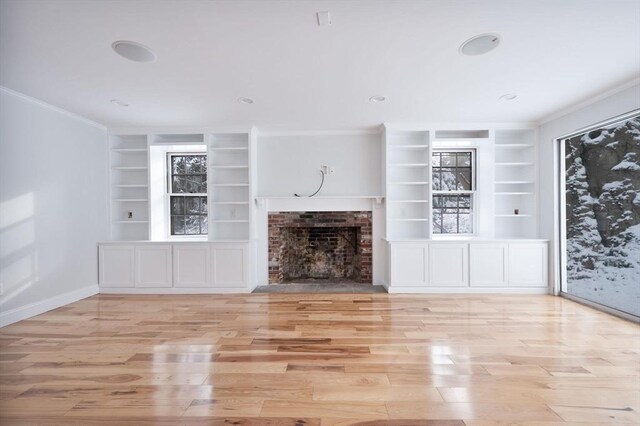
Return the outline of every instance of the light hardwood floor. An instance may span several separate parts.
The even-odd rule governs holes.
[[[249,295],[94,296],[37,317],[0,329],[0,424],[113,425],[181,424],[320,425],[368,424],[417,425],[592,424],[640,424],[640,327],[564,299],[547,296],[442,296],[366,294],[253,294]]]

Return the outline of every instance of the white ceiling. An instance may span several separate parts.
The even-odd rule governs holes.
[[[549,0],[301,1],[218,1],[0,0],[0,84],[111,127],[247,125],[294,129],[329,129],[370,127],[386,122],[536,121],[550,114],[640,76],[640,0]],[[110,49],[113,41],[125,39],[139,42],[152,48],[159,55],[156,63],[135,63],[119,57]],[[503,36],[499,48],[484,56],[468,57],[458,54],[459,45],[472,36],[489,32]],[[317,11],[330,11],[333,25],[319,28],[315,19]],[[511,102],[497,101],[498,97],[514,91],[519,97]],[[388,102],[373,104],[367,100],[374,95],[388,96]],[[109,103],[115,97],[131,104],[126,109]],[[238,104],[237,97],[253,97],[254,105]]]

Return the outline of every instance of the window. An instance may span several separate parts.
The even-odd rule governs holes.
[[[627,115],[613,119],[608,123],[559,139],[559,157],[561,168],[559,178],[561,201],[558,206],[562,216],[559,239],[561,243],[560,258],[562,281],[562,293],[640,318],[640,210],[640,183],[638,179],[640,168],[640,156],[638,152],[640,129],[640,111],[635,111]]]
[[[169,153],[168,160],[169,180],[168,184],[170,219],[170,235],[208,235],[207,210],[207,163],[205,154],[185,154]]]
[[[475,153],[471,150],[464,150],[456,151],[451,150],[447,151],[433,151],[432,155],[433,229],[433,234],[474,234],[473,201],[475,187],[474,169]]]

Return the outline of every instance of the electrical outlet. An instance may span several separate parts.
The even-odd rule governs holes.
[[[325,175],[329,175],[334,173],[335,172],[335,168],[331,166],[326,165],[322,165],[321,164],[320,169]]]

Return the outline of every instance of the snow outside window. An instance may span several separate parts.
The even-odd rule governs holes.
[[[459,234],[466,235],[474,233],[474,217],[473,206],[475,191],[475,154],[473,150],[434,150],[432,154],[432,179],[433,205],[432,209],[433,219],[433,234]]]
[[[205,154],[169,153],[168,158],[168,184],[170,220],[170,229],[171,235],[208,235],[207,210],[207,163]]]
[[[566,258],[563,291],[573,296],[636,316],[640,316],[640,115],[635,115],[561,140],[564,151],[564,222],[561,237],[565,240]]]

